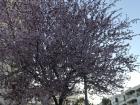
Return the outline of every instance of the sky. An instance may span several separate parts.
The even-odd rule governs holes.
[[[131,19],[140,18],[140,0],[121,0],[116,4],[116,8],[122,8],[122,10],[120,11],[125,17],[126,15]],[[137,70],[138,70],[137,72],[133,72],[128,75],[131,77],[129,81],[125,81],[125,90],[129,88],[129,87],[133,87],[139,84],[140,84],[140,67],[138,67]],[[131,45],[130,49],[129,54],[140,55],[140,36],[137,36],[130,41],[130,47]],[[140,34],[140,21],[136,22],[138,23],[132,25],[131,29],[133,30],[135,34]],[[95,100],[92,101],[96,104],[97,104],[101,102],[101,97],[94,96],[91,98]],[[138,57],[137,63],[140,63],[140,57]]]
[[[119,8],[122,8],[121,12],[125,15],[126,13],[127,15],[130,19],[139,18],[140,18],[140,0],[122,0],[118,2],[116,6]],[[137,36],[133,38],[130,42],[130,46],[131,46],[130,50],[130,54],[139,55],[140,55],[140,36]],[[139,70],[140,68],[138,68],[137,67],[138,72],[135,72],[134,72],[130,74],[131,78],[129,82],[128,80],[126,83],[126,87],[133,87],[139,84],[140,84],[140,73],[137,73],[140,72],[140,70]],[[134,32],[136,34],[140,34],[140,21],[136,22],[138,23],[133,24],[131,28]],[[138,58],[137,63],[140,63],[140,58],[138,55]]]

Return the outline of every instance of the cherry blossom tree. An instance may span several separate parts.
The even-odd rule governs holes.
[[[55,105],[62,105],[65,98],[70,94],[74,93],[75,85],[82,82],[86,81],[87,89],[96,91],[97,92],[109,92],[113,89],[121,88],[124,80],[127,78],[127,73],[133,71],[136,66],[134,62],[136,61],[135,57],[131,55],[128,55],[129,45],[127,40],[131,40],[133,36],[133,31],[129,30],[130,25],[136,20],[121,19],[120,15],[117,10],[110,9],[115,5],[115,1],[111,3],[108,3],[104,0],[33,0],[0,0],[0,53],[1,71],[0,75],[1,83],[1,87],[8,88],[11,92],[15,92],[16,97],[12,97],[14,101],[19,102],[18,104],[24,105],[36,95],[31,93],[29,90],[33,88],[37,88],[44,89],[49,96],[53,98]],[[21,103],[24,98],[24,104]],[[14,86],[13,83],[17,83]],[[20,91],[17,90],[18,87]],[[10,95],[7,93],[8,97]]]

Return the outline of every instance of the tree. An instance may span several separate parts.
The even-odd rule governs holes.
[[[111,105],[111,100],[107,98],[103,98],[101,103],[103,104],[101,105]]]
[[[80,97],[82,98],[77,99],[76,103],[74,104],[77,105],[82,105],[84,102],[84,98]]]
[[[108,3],[103,0],[53,0],[27,0],[23,1],[17,0],[0,0],[0,13],[1,11],[0,20],[0,63],[2,61],[0,79],[1,77],[1,86],[11,89],[12,79],[22,77],[23,81],[23,84],[20,82],[16,82],[20,85],[16,85],[26,93],[31,87],[36,87],[35,83],[41,88],[48,92],[49,96],[53,98],[56,105],[61,105],[66,97],[73,92],[76,84],[84,81],[85,76],[86,78],[87,88],[99,92],[109,92],[113,89],[122,87],[123,82],[127,75],[123,75],[128,72],[133,71],[135,67],[134,63],[136,59],[132,55],[128,55],[129,44],[127,44],[126,40],[131,40],[133,36],[133,32],[129,29],[130,25],[133,21],[129,21],[128,18],[122,21],[116,10],[110,11],[110,8],[114,5],[116,1],[112,3]],[[28,93],[27,97],[22,97],[18,96],[18,100],[13,97],[16,101],[23,100],[28,101],[30,96]],[[6,64],[10,69],[10,70],[4,67]],[[23,85],[27,88],[22,88],[22,85]],[[55,97],[58,96],[58,99]]]

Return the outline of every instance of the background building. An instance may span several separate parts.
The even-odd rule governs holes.
[[[125,91],[120,94],[114,96],[110,98],[111,100],[111,104],[114,105],[140,105],[140,85],[136,86],[132,88],[129,88],[129,89]]]

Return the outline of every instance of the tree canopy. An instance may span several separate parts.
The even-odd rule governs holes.
[[[0,58],[1,66],[0,71],[1,86],[7,88],[11,89],[11,88],[20,94],[17,98],[23,99],[23,93],[27,95],[29,89],[33,87],[39,87],[45,89],[54,100],[56,105],[62,105],[63,101],[67,96],[73,92],[76,84],[84,81],[83,79],[86,75],[88,88],[98,92],[108,92],[114,89],[122,87],[123,82],[127,77],[126,73],[133,71],[135,67],[134,61],[135,63],[136,59],[132,55],[128,55],[129,45],[126,40],[131,40],[133,36],[133,32],[129,28],[132,21],[127,18],[123,20],[120,16],[117,10],[113,10],[111,9],[114,5],[116,1],[108,3],[104,0],[34,0],[0,0]],[[11,84],[15,83],[16,88]],[[56,96],[59,96],[58,102]],[[27,99],[32,96],[28,95]]]

